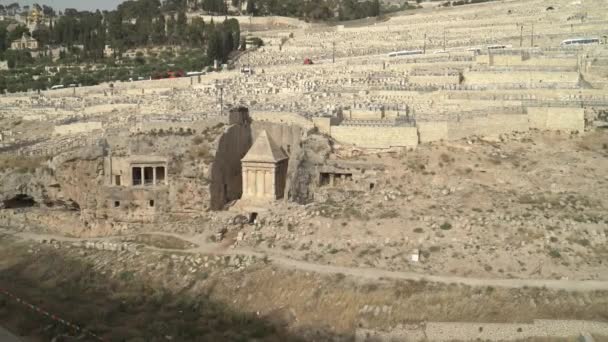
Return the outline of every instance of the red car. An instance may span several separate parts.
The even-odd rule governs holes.
[[[174,78],[184,77],[184,71],[182,70],[172,71],[170,70],[165,72],[155,73],[152,75],[152,79],[157,80],[159,79]]]

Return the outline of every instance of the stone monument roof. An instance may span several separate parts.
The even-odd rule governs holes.
[[[242,160],[244,162],[270,162],[275,163],[283,160],[288,158],[285,152],[270,138],[265,130],[263,130],[256,139],[254,143]]]

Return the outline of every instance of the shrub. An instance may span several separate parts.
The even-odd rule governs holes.
[[[590,245],[590,241],[588,239],[582,238],[584,239],[577,239],[573,240],[573,242],[585,247],[589,246]]]
[[[448,154],[444,153],[443,152],[440,156],[440,159],[442,162],[447,164],[453,162],[454,160]]]
[[[445,222],[441,225],[440,224],[440,229],[445,230],[449,230],[453,227],[452,226],[450,223],[446,222]]]
[[[388,210],[378,215],[379,220],[380,219],[388,219],[395,218],[399,217],[399,213],[395,210]]]
[[[560,252],[556,249],[552,249],[549,251],[549,255],[554,258],[560,258],[561,256]]]

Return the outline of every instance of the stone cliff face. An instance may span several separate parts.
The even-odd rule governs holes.
[[[130,153],[142,153],[140,137],[131,137],[120,141],[108,139],[111,143],[104,141],[59,155],[51,159],[27,163],[29,168],[17,167],[5,167],[0,174],[0,209],[0,224],[19,226],[24,228],[35,227],[81,236],[109,234],[166,222],[172,222],[198,215],[209,209],[210,198],[209,189],[209,179],[204,176],[209,169],[212,156],[200,156],[200,149],[213,153],[212,141],[223,132],[223,127],[218,127],[203,138],[198,135],[153,137],[145,143],[148,155]],[[163,161],[162,182],[133,186],[131,166],[156,160]],[[206,139],[203,144],[199,139]]]
[[[323,164],[332,149],[328,139],[298,126],[269,123],[252,123],[245,109],[239,109],[230,119],[230,125],[216,124],[200,131],[181,134],[174,133],[116,134],[97,141],[90,145],[66,152],[49,159],[14,156],[10,161],[0,163],[0,220],[0,224],[42,228],[80,236],[87,235],[101,235],[145,229],[160,225],[169,227],[192,219],[204,217],[209,210],[222,210],[226,204],[241,197],[242,193],[241,161],[251,146],[255,136],[264,129],[289,156],[286,190],[284,198],[306,204],[313,199],[313,190],[317,183],[317,166]]]
[[[301,204],[305,204],[314,201],[314,190],[318,183],[318,167],[324,164],[332,150],[331,142],[327,137],[316,134],[311,134],[302,141],[301,146],[295,155],[290,158],[290,168],[289,166],[287,185],[288,199]]]
[[[216,144],[217,148],[209,177],[210,181],[209,191],[210,193],[210,208],[213,210],[221,210],[226,203],[240,198],[242,194],[241,160],[252,145],[252,135],[251,128],[248,122],[228,127],[218,140]]]
[[[104,147],[100,143],[57,156],[50,160],[39,161],[37,165],[33,165],[28,169],[7,167],[1,177],[0,206],[6,209],[0,212],[0,222],[7,225],[28,226],[38,226],[46,230],[62,230],[74,234],[78,234],[82,231],[94,228],[91,212],[96,208],[97,199],[101,192],[103,169],[103,159]],[[34,158],[22,156],[22,162],[27,161],[32,162],[39,158]]]
[[[96,145],[83,148],[57,156],[50,160],[42,160],[38,158],[19,156],[21,163],[28,161],[36,164],[27,169],[18,166],[14,167],[7,166],[1,176],[0,205],[18,196],[24,196],[31,197],[36,204],[52,208],[64,206],[68,208],[79,208],[86,203],[88,196],[95,192],[97,187],[102,184],[103,164],[104,147],[101,142]]]

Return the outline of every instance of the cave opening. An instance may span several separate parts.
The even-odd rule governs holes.
[[[31,196],[24,194],[18,194],[12,198],[8,199],[3,202],[3,207],[6,209],[11,209],[26,208],[35,206],[37,204],[35,200]]]
[[[248,223],[251,224],[255,224],[255,222],[258,216],[258,213],[256,212],[251,212],[249,215]]]

